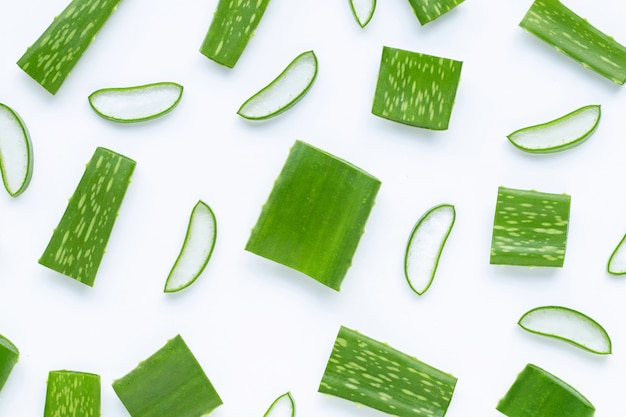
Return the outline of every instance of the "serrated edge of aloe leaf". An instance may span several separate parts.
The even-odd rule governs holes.
[[[358,14],[354,5],[354,0],[350,0],[350,5],[352,12],[352,13],[360,27],[363,28],[370,22],[375,12],[376,7],[377,3],[376,0],[369,0],[371,5],[370,9],[367,16],[363,19],[362,20],[360,15]]]
[[[533,308],[522,315],[518,321],[518,325],[525,330],[532,333],[559,340],[569,343],[589,352],[604,355],[612,353],[612,342],[606,330],[595,320],[585,314],[573,309],[567,307],[550,305],[551,306],[542,306]],[[540,310],[557,310],[561,312],[567,312],[585,321],[599,331],[607,345],[608,349],[607,351],[602,351],[596,350],[582,343],[570,338],[554,333],[548,333],[536,330],[526,326],[522,323],[528,316]]]
[[[450,204],[440,204],[429,209],[419,218],[412,231],[409,238],[405,252],[404,267],[405,278],[413,291],[419,295],[423,295],[430,287],[434,279],[438,266],[439,261],[444,247],[454,225],[456,218],[456,211],[454,206]],[[413,284],[408,272],[409,254],[416,235],[425,220],[429,218],[434,213],[439,210],[451,208],[452,214],[452,218],[447,230],[442,237],[432,270],[432,273],[428,282],[424,288],[420,291]]]
[[[286,397],[288,399],[291,409],[291,417],[295,417],[295,402],[290,392],[286,392],[275,399],[264,414],[263,417],[270,417],[274,407],[284,398]]]
[[[626,247],[622,247],[625,245],[626,241],[626,234],[625,234],[620,241],[613,251],[608,261],[607,266],[607,272],[613,275],[626,275],[626,268],[620,271],[616,271],[615,269],[612,269],[611,265],[613,262],[614,257],[622,250],[626,249]]]
[[[517,130],[508,135],[507,138],[516,148],[529,153],[552,153],[566,150],[579,145],[586,141],[595,131],[599,123],[601,116],[601,105],[586,105],[562,116],[547,122],[526,127]],[[597,109],[597,116],[592,126],[582,135],[574,139],[560,145],[544,148],[530,148],[519,145],[513,138],[515,135],[533,130],[539,130],[548,127],[556,126],[561,123],[566,122],[590,109]]]
[[[264,120],[278,115],[289,109],[305,96],[312,86],[317,76],[318,70],[318,61],[313,49],[302,53],[295,57],[280,74],[264,87],[245,101],[240,107],[236,113],[247,120]],[[314,66],[313,76],[304,89],[303,89],[289,101],[281,106],[277,110],[258,117],[244,115],[246,114],[244,108],[252,102],[260,97],[284,77],[302,59],[309,55],[313,58]]]
[[[166,114],[173,110],[178,104],[182,98],[184,87],[178,83],[165,81],[167,82],[160,82],[134,86],[105,88],[99,89],[93,92],[88,96],[88,100],[91,107],[98,115],[108,120],[121,123],[130,123],[141,122],[157,118]],[[149,89],[155,87],[167,85],[176,87],[179,91],[177,99],[168,107],[164,110],[144,117],[127,119],[123,118],[114,117],[102,112],[92,102],[94,96],[114,92],[122,92]]]
[[[33,148],[29,133],[25,124],[17,112],[10,107],[0,102],[0,108],[6,110],[13,118],[22,132],[22,135],[26,149],[26,170],[25,175],[19,187],[14,191],[10,191],[10,186],[7,182],[6,175],[6,167],[7,163],[4,159],[4,156],[0,148],[0,170],[2,174],[2,180],[5,188],[11,197],[16,197],[24,192],[30,183],[33,171]]]

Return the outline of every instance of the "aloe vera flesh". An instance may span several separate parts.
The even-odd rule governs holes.
[[[114,381],[112,385],[114,390],[128,411],[131,417],[198,417],[206,415],[223,403],[221,399],[194,356],[180,335],[177,335],[151,356],[143,361],[133,370],[123,377]]]
[[[594,415],[595,408],[583,395],[571,386],[557,377],[537,366],[532,364],[527,364],[525,368],[520,372],[515,381],[506,394],[498,403],[496,408],[505,415],[509,417],[590,417]]]
[[[386,343],[382,343],[342,326],[339,331],[319,387],[319,392],[332,395],[400,417],[439,417],[445,415],[455,389],[457,378],[393,348]]]
[[[53,21],[40,37],[30,46],[16,64],[43,87],[52,94],[56,93],[104,24],[115,10],[121,0],[73,0]]]
[[[520,26],[552,46],[559,51],[569,56],[583,65],[618,84],[623,84],[626,80],[626,48],[622,45],[590,24],[587,20],[580,17],[558,0],[535,0],[520,23]]]
[[[421,25],[424,25],[436,19],[442,15],[448,12],[463,2],[465,0],[408,0]]]
[[[338,291],[350,265],[381,184],[378,179],[349,163],[301,141],[296,141],[263,209],[246,245],[246,250],[297,270]]]
[[[100,376],[95,374],[80,372],[63,370],[49,372],[47,383],[47,388],[44,412],[44,417],[100,417],[101,399]]]
[[[530,266],[563,267],[566,248],[570,209],[570,196],[566,194],[555,194],[499,187],[494,222],[491,247],[490,264],[496,264]]]
[[[269,0],[219,0],[215,13],[207,34],[200,48],[202,54],[222,65],[233,68],[236,64],[254,33],[267,7]]]
[[[407,125],[436,130],[444,130],[448,127],[459,82],[463,62],[389,47],[385,46],[383,50],[372,110],[372,114]]]
[[[0,334],[0,391],[3,388],[13,369],[19,358],[19,351],[15,345],[8,339]]]
[[[68,203],[67,207],[44,252],[39,260],[40,264],[77,280],[92,287],[120,207],[136,164],[134,160],[99,146],[93,154],[75,191]]]

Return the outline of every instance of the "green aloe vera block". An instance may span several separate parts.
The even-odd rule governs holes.
[[[342,326],[339,331],[318,391],[368,406],[399,417],[440,417],[445,415],[455,389],[457,378],[393,348],[386,343],[382,343]]]
[[[77,280],[89,286],[93,286],[98,269],[105,252],[105,249],[136,164],[133,160],[107,149],[98,147],[91,158],[75,191],[68,203],[67,207],[44,252],[39,260],[40,264]]]
[[[19,351],[15,345],[8,339],[0,334],[0,390],[2,389],[8,379],[11,372],[15,365],[18,361],[19,357]]]
[[[448,12],[463,2],[465,0],[408,0],[421,25],[424,25],[436,19],[442,15]]]
[[[44,412],[44,417],[100,417],[101,413],[101,399],[100,376],[95,374],[73,371],[61,370],[49,372]]]
[[[17,63],[22,69],[42,86],[52,94],[56,93],[104,24],[115,10],[121,0],[73,0],[50,25],[31,47],[30,46]]]
[[[490,264],[497,264],[531,266],[563,267],[566,248],[570,209],[570,196],[566,194],[555,194],[499,187],[494,222],[491,247]]]
[[[114,390],[128,411],[131,417],[198,417],[206,415],[223,403],[221,399],[194,356],[180,335],[177,335],[151,356],[143,361],[133,370],[123,377],[114,381],[112,385]]]
[[[403,50],[384,46],[380,66],[372,110],[372,114],[407,125],[436,130],[444,130],[448,128],[450,118],[461,74],[462,62],[450,59]]]
[[[296,141],[265,205],[246,245],[246,250],[295,269],[338,291],[350,265],[381,184],[379,180],[351,164],[302,141]]]

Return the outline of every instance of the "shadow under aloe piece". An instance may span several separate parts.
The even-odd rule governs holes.
[[[338,291],[350,265],[381,184],[379,180],[357,167],[326,152],[301,141],[296,141],[265,205],[246,245],[246,250],[297,270]]]

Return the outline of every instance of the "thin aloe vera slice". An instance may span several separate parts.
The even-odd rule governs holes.
[[[69,201],[67,207],[46,248],[39,260],[40,264],[85,284],[89,286],[93,286],[98,269],[105,252],[106,245],[111,233],[136,163],[131,159],[107,149],[98,147],[92,156],[77,187]]]
[[[52,94],[56,93],[104,24],[117,7],[121,0],[73,0],[53,21],[50,25],[32,46],[30,46],[16,64],[43,87]]]
[[[360,27],[363,28],[369,23],[373,16],[375,11],[376,5],[376,0],[350,0],[350,4],[352,12]]]
[[[400,417],[440,417],[445,415],[450,403],[457,382],[457,378],[387,345],[342,326],[339,331],[319,387],[319,392],[332,395]]]
[[[408,0],[421,25],[424,25],[436,19],[442,15],[448,12],[463,2],[465,0]]]
[[[50,371],[48,377],[44,413],[44,417],[100,417],[101,407],[101,395],[100,376],[96,374],[82,372],[63,370],[57,371]]]
[[[0,169],[4,186],[7,191],[11,196],[16,197],[25,191],[29,184],[32,176],[33,168],[33,152],[31,140],[28,132],[24,123],[18,114],[8,106],[0,103]]]
[[[566,248],[571,198],[566,194],[555,194],[540,192],[532,190],[521,190],[503,187],[499,187],[493,227],[490,262],[492,264],[531,266],[558,267],[563,267]]]
[[[222,65],[233,68],[236,64],[254,33],[269,3],[269,0],[219,0],[212,22],[200,49],[201,54]]]
[[[508,417],[592,417],[595,412],[595,407],[577,390],[556,376],[533,364],[527,364],[523,370],[519,373],[516,379],[504,397],[498,402],[496,409]]]
[[[372,110],[372,114],[407,125],[436,130],[444,130],[448,128],[450,118],[461,74],[462,62],[454,60],[384,46],[380,66]]]
[[[216,220],[213,212],[209,206],[202,201],[198,201],[194,207],[190,217],[186,234],[181,250],[169,274],[165,284],[164,292],[174,292],[179,291],[189,286],[195,281],[205,268],[212,254],[216,240],[217,230]]]
[[[616,275],[622,275],[626,274],[626,234],[624,236],[610,256],[607,267],[607,271],[611,274]]]
[[[533,333],[565,341],[584,349],[590,352],[600,354],[610,354],[612,350],[611,340],[608,334],[600,324],[586,315],[578,311],[566,307],[558,306],[544,306],[534,308],[523,314],[517,323],[524,329]]]
[[[148,358],[140,362],[136,368],[121,378],[115,380],[111,385],[129,413],[131,417],[200,417],[209,414],[223,402],[193,354],[179,334],[171,339],[160,349]]]
[[[287,110],[300,100],[310,89],[316,77],[318,68],[318,61],[313,51],[307,51],[297,56],[275,79],[262,89],[247,100],[242,104],[237,113],[241,116],[247,119],[256,120],[266,119],[277,115]]]
[[[407,246],[404,263],[405,276],[411,288],[419,295],[423,294],[430,286],[434,278],[443,248],[455,222],[456,215],[454,205],[442,204],[432,208],[422,215],[412,230]]]
[[[541,39],[556,49],[590,69],[618,84],[623,84],[626,80],[626,48],[610,36],[605,34],[568,8],[560,0],[535,0],[519,24],[523,28]]]
[[[531,153],[551,153],[566,150],[581,144],[589,138],[596,129],[600,120],[601,114],[601,109],[599,105],[589,105],[577,109],[563,116],[548,122],[520,129],[506,136],[512,144],[521,150]]]
[[[179,102],[183,93],[183,86],[173,82],[161,82],[145,85],[128,87],[100,89],[89,95],[88,99],[92,108],[97,114],[106,119],[118,122],[139,122],[159,117],[173,110]]]
[[[12,371],[19,358],[19,351],[17,347],[8,339],[0,334],[0,390],[2,390]]]
[[[260,256],[295,269],[338,291],[350,265],[381,184],[379,180],[357,167],[326,152],[301,141],[296,141],[251,233],[245,249]]]
[[[295,417],[295,403],[290,391],[281,395],[274,400],[268,409],[265,413],[263,417]]]

